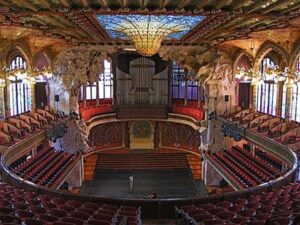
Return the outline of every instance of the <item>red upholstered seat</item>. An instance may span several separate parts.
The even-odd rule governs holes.
[[[49,212],[50,215],[55,216],[61,218],[59,217],[63,217],[67,216],[67,212],[63,210],[59,209],[50,209]]]
[[[89,219],[88,224],[95,225],[111,225],[111,222],[103,220],[90,220]]]
[[[19,218],[15,216],[6,214],[0,214],[0,222],[3,223],[8,223],[6,222],[11,223],[19,223],[21,222]]]
[[[45,222],[53,222],[58,221],[58,218],[54,216],[43,214],[42,214],[38,216],[38,219]]]
[[[70,217],[65,217],[60,220],[63,222],[71,223],[77,225],[81,225],[85,222],[84,221],[75,217],[76,218]]]
[[[98,210],[99,206],[98,204],[90,202],[85,202],[82,206],[86,208],[87,208],[91,209],[95,211]]]
[[[207,225],[224,225],[224,221],[220,220],[209,219],[207,220],[202,221],[202,223],[200,224]]]
[[[248,221],[249,220],[248,217],[234,217],[236,218],[231,218],[230,221],[231,222],[234,224],[241,224]]]
[[[15,214],[16,216],[23,220],[24,219],[36,217],[34,216],[36,215],[28,211],[22,210],[17,210]]]
[[[89,214],[84,212],[73,211],[73,212],[70,213],[70,214],[72,217],[84,220],[87,220],[89,218]]]
[[[47,223],[39,220],[33,219],[26,219],[25,221],[25,225],[47,225]]]

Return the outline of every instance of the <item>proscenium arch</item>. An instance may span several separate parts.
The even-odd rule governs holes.
[[[268,41],[261,45],[261,46],[257,53],[253,66],[254,72],[258,72],[259,70],[259,66],[261,62],[265,57],[266,55],[272,51],[273,51],[279,54],[277,55],[280,56],[285,65],[288,66],[288,58],[289,60],[288,54],[284,49],[272,42]],[[280,64],[279,66],[281,66]],[[282,69],[281,67],[280,69]]]

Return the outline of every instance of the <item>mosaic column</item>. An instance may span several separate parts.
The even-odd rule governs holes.
[[[4,89],[4,93],[6,94],[6,98],[4,99],[5,103],[5,117],[9,117],[11,114],[10,99],[10,83],[11,83],[7,78],[6,81],[6,87]]]
[[[291,117],[292,98],[293,92],[293,83],[288,77],[288,81],[287,79],[285,86],[286,84],[286,99],[285,114],[285,118],[286,118],[290,119]]]
[[[29,84],[31,99],[31,111],[34,111],[36,107],[35,100],[35,84],[36,83],[32,82]]]
[[[276,106],[276,116],[279,116],[280,117],[282,113],[282,108],[283,98],[282,100],[283,94],[283,87],[284,83],[282,81],[278,81],[278,83],[274,85],[277,85],[277,94],[276,92],[277,97]]]
[[[86,106],[86,85],[83,85],[83,103],[85,109]]]
[[[184,92],[184,106],[187,106],[188,100],[188,81],[186,78],[184,82],[185,87]]]
[[[0,86],[0,116],[2,119],[5,115],[5,105],[4,90],[5,90],[4,86]]]
[[[201,92],[201,83],[202,82],[198,81],[197,90],[197,97],[198,95],[197,102],[197,106],[200,107],[201,105],[201,98],[200,100]]]
[[[98,106],[100,102],[99,99],[99,81],[97,81],[96,84],[96,105]]]
[[[252,86],[252,100],[251,109],[254,111],[256,111],[256,107],[257,93],[258,84],[256,83],[255,82]]]

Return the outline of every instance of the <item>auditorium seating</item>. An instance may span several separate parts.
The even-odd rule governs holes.
[[[235,123],[239,123],[254,132],[272,139],[277,142],[287,146],[293,150],[297,153],[300,148],[300,123],[275,116],[259,112],[253,112],[250,108],[245,110],[241,111],[234,114],[229,117],[224,117],[227,119]],[[261,120],[258,118],[263,118]]]
[[[9,167],[12,172],[17,175],[27,180],[37,184],[45,186],[50,187],[52,183],[56,180],[66,167],[68,167],[71,163],[76,157],[76,156],[70,153],[54,150],[52,147],[51,149],[43,150],[33,157],[26,161],[22,161],[18,160],[12,163]]]
[[[276,158],[272,155],[258,148],[255,148],[255,155],[259,157],[261,159],[270,164],[274,167],[278,169],[279,170],[283,169],[282,168],[282,161],[280,161],[280,160]]]
[[[149,169],[153,170],[168,169],[175,169],[188,168],[188,163],[185,154],[179,153],[142,153],[114,154],[104,153],[99,155],[96,167],[99,169],[118,170]]]
[[[74,200],[68,200],[58,197],[51,197],[47,195],[38,194],[34,192],[22,190],[10,185],[4,183],[0,183],[0,224],[45,225],[124,225],[141,225],[141,212],[139,208],[128,206],[122,206],[118,207],[113,205],[101,204],[85,201],[86,202],[81,202]]]
[[[227,149],[211,154],[209,151],[206,155],[209,159],[213,161],[217,164],[225,170],[223,171],[234,177],[234,179],[241,187],[246,188],[256,186],[263,183],[267,182],[281,176],[282,172],[277,168],[267,161],[260,158],[252,154],[248,151],[244,149],[237,147],[233,147],[229,150]]]
[[[6,146],[10,146],[32,135],[33,133],[38,132],[43,129],[47,129],[51,125],[55,124],[59,120],[65,119],[65,115],[60,112],[56,113],[48,111],[42,109],[38,109],[35,111],[29,111],[24,113],[9,117],[4,120],[0,120],[0,145]]]
[[[236,224],[242,225],[261,224],[267,224],[274,225],[276,221],[281,225],[287,225],[292,224],[293,218],[300,214],[300,183],[295,183],[279,188],[279,189],[261,193],[262,194],[251,195],[246,198],[242,198],[231,201],[226,200],[216,203],[211,203],[196,205],[193,204],[180,207],[175,207],[175,212],[179,218],[183,219],[187,225],[210,225],[214,224],[218,225],[229,224],[231,225]]]

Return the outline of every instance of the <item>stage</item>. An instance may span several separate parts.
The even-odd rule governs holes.
[[[152,192],[156,193],[156,199],[181,198],[187,198],[192,197],[207,196],[207,191],[203,182],[201,181],[194,181],[192,177],[189,169],[179,169],[157,170],[136,170],[124,171],[102,170],[96,169],[93,180],[84,182],[80,190],[80,194],[117,198],[144,198]],[[130,192],[129,187],[129,176],[134,174],[134,185],[133,192]]]

